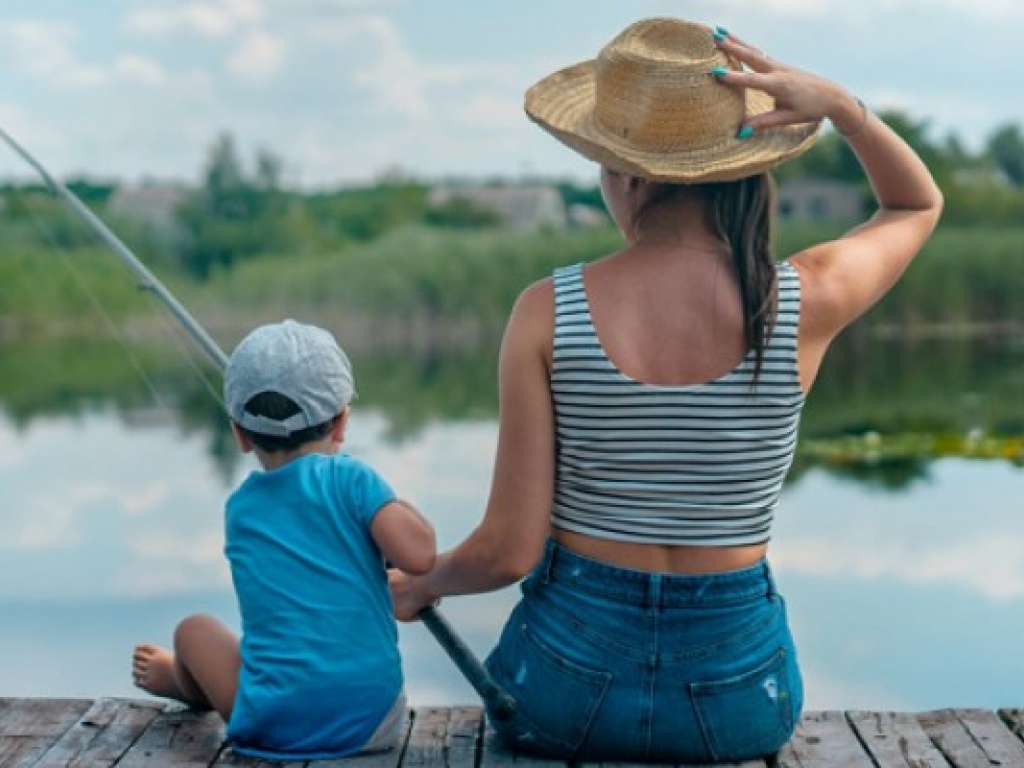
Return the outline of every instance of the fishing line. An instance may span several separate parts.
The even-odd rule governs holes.
[[[158,298],[210,360],[223,373],[228,363],[228,357],[219,346],[167,289],[102,221],[67,187],[52,177],[40,163],[4,131],[0,128],[0,139],[28,164],[34,168],[50,189],[70,207],[121,260],[140,281],[140,287],[149,291]],[[507,720],[515,715],[517,708],[515,700],[495,682],[487,670],[436,609],[430,605],[420,611],[420,619],[487,705],[493,716],[500,720]]]
[[[178,350],[182,359],[195,374],[211,398],[226,412],[226,406],[223,399],[222,389],[208,376],[206,371],[194,354],[194,344],[190,343],[190,338],[183,330],[181,326],[156,297],[152,296],[145,286],[139,286],[140,290],[146,291],[156,303],[160,311],[156,315],[168,336],[172,339]]]
[[[106,310],[86,278],[74,264],[70,249],[62,245],[44,225],[38,213],[26,202],[18,191],[14,190],[22,209],[26,211],[39,234],[58,255],[57,261],[76,284],[100,318],[110,335],[125,355],[132,368],[139,376],[148,392],[159,408],[171,410],[160,394],[155,382],[148,373],[140,358],[133,351],[122,330]]]

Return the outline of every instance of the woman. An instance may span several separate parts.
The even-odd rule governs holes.
[[[781,64],[726,32],[678,20],[654,19],[633,24],[604,48],[597,59],[555,73],[535,85],[525,97],[528,115],[565,144],[601,165],[601,192],[627,247],[592,263],[568,268],[524,290],[512,312],[501,351],[498,453],[487,510],[479,526],[423,577],[395,577],[392,585],[398,617],[408,620],[442,596],[494,590],[524,577],[523,594],[486,664],[519,703],[516,719],[494,725],[509,743],[525,751],[564,758],[682,762],[735,761],[772,754],[790,737],[802,707],[802,683],[783,605],[766,560],[772,518],[794,450],[800,410],[831,340],[889,290],[933,231],[941,211],[942,197],[925,166],[901,139],[837,84]],[[767,170],[811,146],[821,119],[828,119],[857,155],[877,198],[878,212],[849,233],[776,263],[771,253],[772,186]]]

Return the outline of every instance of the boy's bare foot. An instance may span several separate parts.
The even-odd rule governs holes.
[[[132,669],[133,681],[135,685],[154,695],[172,698],[182,701],[188,701],[176,680],[174,673],[175,658],[172,652],[159,646],[147,644],[142,644],[135,647],[132,659]]]

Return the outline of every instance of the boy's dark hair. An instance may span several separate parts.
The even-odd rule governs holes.
[[[279,436],[256,433],[239,425],[239,430],[258,448],[269,453],[294,450],[308,443],[314,442],[327,436],[338,417],[334,417],[326,422],[299,430],[287,436]],[[257,416],[263,416],[276,420],[283,420],[300,412],[298,405],[290,398],[277,392],[265,391],[255,395],[247,401],[244,407],[247,412]]]

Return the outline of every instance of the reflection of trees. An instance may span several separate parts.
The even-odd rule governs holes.
[[[962,433],[975,430],[1004,435],[1024,435],[1024,412],[1018,407],[1024,395],[1024,349],[996,339],[975,339],[968,341],[930,341],[906,342],[867,340],[852,334],[839,340],[828,355],[805,408],[802,420],[802,437],[815,438],[874,432],[889,434],[905,432]]]
[[[231,433],[218,400],[210,393],[210,388],[220,389],[220,375],[198,360],[192,362],[201,366],[197,371],[172,344],[139,346],[123,341],[73,339],[19,344],[6,347],[0,357],[0,400],[4,412],[19,429],[38,417],[72,416],[93,411],[113,411],[124,424],[146,426],[162,423],[178,426],[185,436],[193,434],[205,435],[209,453],[224,478],[230,477],[238,460]]]
[[[857,485],[872,487],[889,492],[903,492],[909,490],[916,483],[929,480],[932,458],[925,456],[903,456],[874,461],[868,460],[851,460],[840,462],[825,462],[798,453],[786,481],[789,486],[798,483],[805,473],[813,469],[821,469],[837,479],[851,482]]]
[[[354,406],[372,408],[386,416],[388,424],[388,438],[397,441],[411,437],[427,425],[441,421],[458,421],[495,418],[497,413],[497,350],[483,350],[453,354],[405,355],[391,354],[387,356],[356,358],[353,362],[359,396]]]
[[[801,430],[804,449],[796,458],[788,481],[796,483],[809,468],[821,467],[836,477],[895,491],[927,478],[930,462],[949,441],[906,441],[910,449],[886,452],[854,450],[822,451],[818,448],[874,432],[887,438],[903,434],[1024,436],[1024,350],[992,341],[903,343],[865,340],[851,333],[831,350],[804,412]],[[232,477],[240,459],[215,391],[219,392],[220,378],[217,371],[205,370],[206,384],[171,344],[126,349],[117,343],[72,341],[9,345],[0,356],[0,404],[19,428],[40,416],[75,415],[97,409],[113,409],[126,424],[163,421],[177,425],[185,435],[200,435],[224,480]],[[378,412],[387,420],[386,440],[408,440],[433,423],[496,418],[496,348],[476,351],[364,355],[353,359],[359,396],[354,407]]]
[[[240,458],[219,400],[220,374],[203,363],[198,373],[172,344],[136,348],[107,340],[86,342],[73,340],[29,343],[8,346],[0,356],[0,405],[19,429],[39,417],[72,416],[91,411],[112,410],[125,424],[152,424],[162,422],[176,424],[184,435],[204,435],[208,453],[225,479],[232,476]],[[434,354],[393,354],[354,359],[359,396],[354,406],[380,412],[388,421],[387,439],[398,441],[413,437],[422,429],[435,422],[494,418],[496,411],[496,349],[450,355]]]

